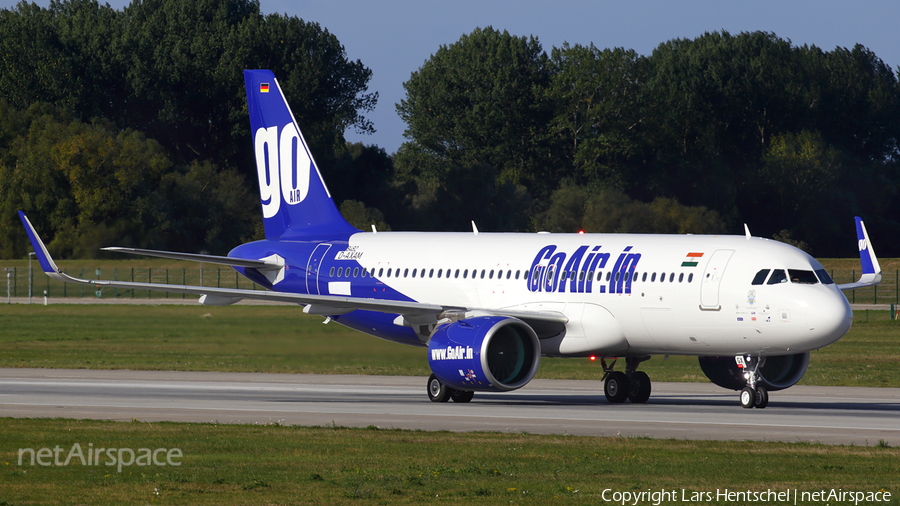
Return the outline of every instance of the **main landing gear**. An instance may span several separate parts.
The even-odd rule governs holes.
[[[740,399],[742,407],[748,409],[756,407],[761,409],[767,406],[769,399],[768,390],[763,386],[758,384],[760,377],[758,370],[765,362],[765,357],[758,357],[754,358],[750,356],[744,357],[739,355],[734,358],[738,367],[744,371],[744,376],[747,381],[747,385],[740,391]]]
[[[432,402],[446,402],[451,399],[455,402],[466,403],[472,400],[474,396],[474,391],[457,390],[449,387],[444,384],[432,373],[427,381],[427,390],[429,398]]]
[[[605,359],[601,358],[601,362],[604,372],[604,393],[609,403],[622,403],[627,399],[634,403],[644,403],[649,399],[651,392],[651,382],[649,377],[646,373],[636,370],[640,363],[651,358],[649,356],[641,357],[626,357],[626,367],[625,372],[612,370],[618,358],[614,358],[611,364],[607,365]]]

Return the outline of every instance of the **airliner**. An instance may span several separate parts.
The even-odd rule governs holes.
[[[302,311],[385,340],[424,348],[432,372],[425,387],[431,402],[468,402],[481,391],[505,392],[521,388],[535,376],[542,357],[585,357],[602,361],[604,394],[609,403],[645,403],[651,395],[651,380],[638,366],[655,354],[697,356],[703,372],[715,384],[738,392],[744,408],[765,408],[771,392],[787,388],[802,379],[811,353],[842,338],[852,325],[852,310],[841,290],[875,285],[882,280],[881,270],[861,218],[855,218],[863,276],[855,283],[837,285],[818,261],[801,250],[781,242],[752,236],[745,224],[744,235],[481,233],[473,221],[471,233],[359,231],[341,217],[273,72],[247,69],[244,74],[266,239],[236,246],[226,257],[128,248],[103,248],[117,252],[226,265],[266,289],[254,290],[80,279],[62,273],[24,213],[18,212],[45,273],[57,280],[98,286],[198,294],[200,304],[218,306],[249,299],[289,302],[302,306]]]

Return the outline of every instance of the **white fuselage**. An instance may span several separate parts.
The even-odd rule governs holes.
[[[347,249],[348,265],[358,263],[381,282],[415,301],[473,308],[561,312],[570,319],[562,336],[541,341],[543,354],[561,356],[610,356],[666,354],[695,355],[728,355],[743,354],[776,355],[795,354],[826,346],[843,336],[851,326],[852,310],[836,284],[791,282],[752,284],[755,275],[762,269],[812,272],[823,267],[803,251],[776,241],[738,236],[606,234],[388,233],[354,233]],[[354,281],[348,268],[346,279],[329,285],[337,295]]]

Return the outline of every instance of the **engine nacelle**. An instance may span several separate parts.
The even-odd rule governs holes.
[[[429,341],[429,364],[433,373],[446,385],[457,390],[474,391],[508,391],[517,389],[528,383],[536,373],[540,357],[540,343],[534,330],[518,318],[500,316],[485,316],[465,319],[439,327],[432,335]]]
[[[795,384],[801,379],[807,368],[809,361],[809,352],[794,355],[774,356],[764,357],[765,361],[758,371],[760,378],[760,384],[770,391],[775,391],[785,389]],[[704,373],[715,385],[734,390],[739,390],[748,385],[743,370],[738,367],[733,356],[701,356],[698,361]]]

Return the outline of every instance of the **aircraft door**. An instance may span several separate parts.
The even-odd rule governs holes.
[[[316,247],[310,257],[307,266],[306,285],[307,293],[316,295],[320,294],[318,279],[321,265],[327,251],[331,248],[331,244],[319,244]]]
[[[735,250],[717,250],[713,254],[706,266],[701,282],[701,309],[706,310],[717,310],[721,309],[719,302],[719,289],[722,277],[727,264]]]

